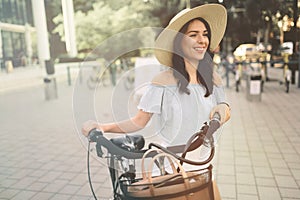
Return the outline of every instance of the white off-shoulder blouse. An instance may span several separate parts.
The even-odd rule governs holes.
[[[208,121],[211,109],[219,103],[225,101],[225,95],[223,86],[218,86],[214,85],[213,92],[209,97],[204,97],[206,89],[202,86],[198,84],[189,84],[188,87],[190,94],[180,93],[177,85],[170,85],[164,86],[160,85],[150,84],[139,102],[138,109],[154,114],[152,118],[155,124],[155,131],[157,136],[161,138],[162,142],[161,143],[168,146],[173,145],[185,144],[194,133],[198,132],[204,123]],[[214,134],[215,140],[216,141],[219,134]]]

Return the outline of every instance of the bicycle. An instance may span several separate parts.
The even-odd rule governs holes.
[[[98,84],[102,85],[102,86],[106,87],[110,85],[110,76],[108,70],[104,69],[104,71],[101,66],[93,66],[92,68],[92,72],[88,79],[87,80],[87,84],[88,88],[93,90],[94,89],[96,88]]]
[[[101,131],[95,129],[90,132],[88,138],[88,156],[87,154],[88,176],[89,182],[92,193],[95,199],[97,199],[95,192],[94,192],[90,175],[89,162],[90,143],[96,142],[96,148],[97,156],[103,158],[107,158],[107,161],[113,189],[113,200],[143,199],[145,198],[132,198],[128,196],[128,187],[133,184],[141,180],[142,179],[136,176],[136,161],[142,159],[145,153],[150,149],[154,148],[173,156],[181,162],[196,166],[202,166],[208,164],[213,159],[215,151],[213,136],[213,134],[220,126],[219,115],[215,115],[213,119],[205,123],[199,132],[195,133],[189,140],[186,145],[181,145],[165,147],[155,143],[150,143],[148,147],[144,149],[145,141],[142,135],[126,135],[123,137],[109,139],[105,137]],[[203,161],[197,161],[188,159],[185,157],[187,153],[195,150],[201,147],[203,145],[207,145],[211,147],[209,157]],[[207,177],[206,185],[209,191],[209,198],[214,200],[214,192],[212,180],[212,166],[210,163],[205,172]],[[148,154],[146,157],[153,157],[158,153],[154,151]],[[107,155],[104,154],[102,148],[106,148]],[[166,173],[163,169],[161,172],[162,175]],[[205,169],[201,169],[203,174]],[[156,163],[158,167],[160,165]],[[156,186],[160,188],[160,185]]]
[[[231,88],[233,85],[230,84],[230,80],[232,75],[236,78],[234,79],[238,78],[236,76],[236,67],[232,56],[229,55],[225,57],[223,56],[220,57],[221,61],[217,63],[215,62],[214,64],[217,72],[221,77],[224,81],[225,78],[227,88]],[[236,90],[238,90],[237,87],[238,86],[236,81],[235,80],[234,87],[236,87]]]
[[[279,60],[275,62],[272,62],[272,66],[273,64],[274,68],[281,69],[283,70],[283,73],[282,78],[276,79],[279,83],[280,85],[284,85],[286,94],[287,93],[289,93],[290,86],[291,82],[291,71],[288,66],[288,62],[290,62],[286,58]],[[276,64],[276,68],[275,66]]]
[[[124,79],[124,85],[127,90],[130,90],[134,88],[135,76],[134,71],[131,70],[134,68],[134,64],[129,58],[125,58],[120,60],[120,67],[121,71],[120,72],[121,74],[126,73]]]
[[[283,77],[286,89],[286,91],[285,89],[286,93],[289,93],[290,84],[291,80],[291,71],[288,66],[289,59],[289,55],[287,54],[283,54],[284,65],[283,68]]]

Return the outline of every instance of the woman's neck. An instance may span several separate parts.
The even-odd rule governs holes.
[[[197,65],[185,61],[185,66],[186,70],[189,75],[190,79],[190,83],[194,84],[198,83],[197,78]]]

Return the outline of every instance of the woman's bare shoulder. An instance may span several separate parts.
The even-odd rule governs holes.
[[[152,84],[157,85],[165,86],[170,85],[176,85],[177,83],[177,81],[173,74],[173,70],[169,69],[164,71],[163,71],[156,75],[152,80]]]

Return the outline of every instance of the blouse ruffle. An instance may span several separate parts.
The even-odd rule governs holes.
[[[172,145],[184,144],[194,133],[199,131],[203,124],[205,122],[209,120],[209,115],[212,108],[219,103],[225,101],[225,95],[223,87],[214,86],[213,94],[208,97],[204,97],[205,90],[202,86],[194,84],[188,86],[191,93],[188,95],[184,93],[179,93],[179,88],[175,85],[165,86],[150,84],[143,95],[138,105],[138,109],[155,114],[154,121],[156,128],[155,132],[162,137],[163,141],[167,144]]]

